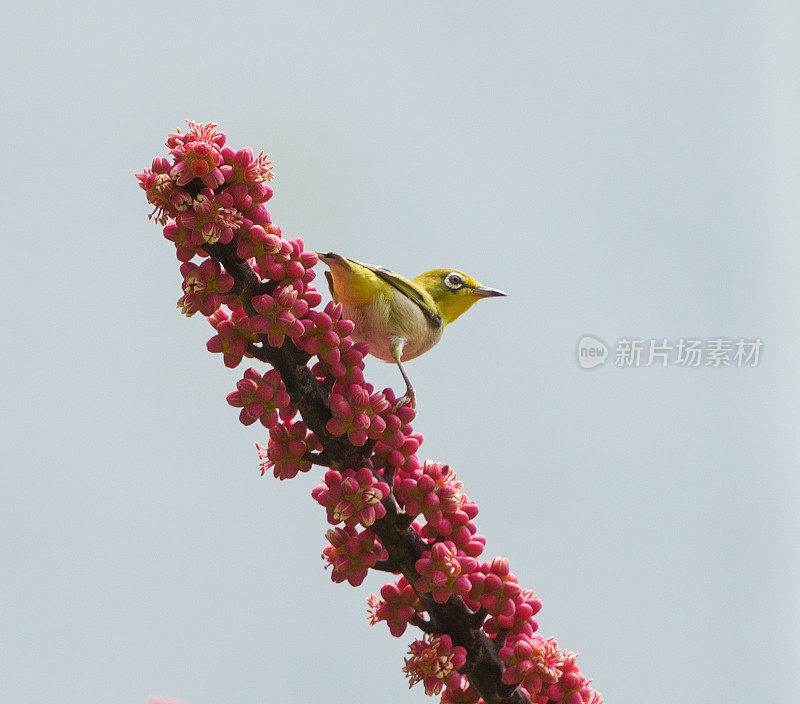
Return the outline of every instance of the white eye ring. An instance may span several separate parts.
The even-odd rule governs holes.
[[[451,289],[456,290],[462,287],[463,283],[462,277],[457,273],[454,272],[447,275],[444,280],[445,285]]]

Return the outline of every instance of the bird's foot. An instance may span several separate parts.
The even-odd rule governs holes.
[[[413,389],[408,389],[406,393],[401,397],[397,399],[392,410],[396,410],[400,408],[405,405],[409,405],[415,409],[416,405],[416,397],[415,393]]]

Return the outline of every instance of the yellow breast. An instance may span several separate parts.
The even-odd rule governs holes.
[[[341,300],[344,316],[353,321],[356,327],[352,335],[355,340],[368,344],[372,355],[386,362],[394,362],[390,349],[393,338],[398,337],[406,341],[403,352],[402,361],[410,360],[428,351],[441,339],[443,327],[434,325],[412,301],[398,291],[390,299],[382,295],[375,297],[360,305],[355,305]]]

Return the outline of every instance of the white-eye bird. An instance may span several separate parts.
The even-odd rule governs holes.
[[[332,252],[316,254],[331,270],[325,272],[331,294],[335,302],[341,304],[343,316],[355,323],[354,339],[368,344],[370,354],[384,361],[397,363],[407,387],[404,399],[415,405],[415,391],[401,363],[422,355],[439,342],[445,326],[453,322],[481,298],[507,295],[502,291],[486,287],[468,275],[453,269],[433,269],[410,280],[386,268],[354,261]]]

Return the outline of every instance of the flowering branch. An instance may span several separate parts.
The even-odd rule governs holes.
[[[225,135],[212,124],[188,122],[190,131],[167,136],[171,159],[158,158],[137,177],[155,211],[150,216],[164,226],[164,235],[176,245],[184,294],[177,304],[188,317],[200,311],[216,330],[206,346],[233,369],[247,356],[272,367],[264,373],[249,368],[227,399],[245,425],[258,421],[270,431],[267,447],[258,446],[262,473],[272,470],[277,479],[289,479],[317,464],[329,468],[312,495],[326,510],[330,528],[324,553],[333,581],[360,585],[370,568],[400,576],[368,599],[371,623],[385,620],[392,635],[400,637],[410,623],[424,633],[412,643],[403,669],[412,684],[422,681],[427,694],[440,694],[442,704],[601,704],[601,698],[575,666],[575,655],[561,650],[554,640],[536,635],[540,599],[520,587],[505,558],[479,563],[486,539],[476,531],[477,504],[468,499],[450,466],[416,459],[422,436],[413,430],[414,409],[388,389],[378,394],[363,377],[365,345],[352,342],[353,323],[342,317],[341,307],[330,304],[319,311],[322,298],[313,285],[317,255],[305,250],[302,239],[285,240],[263,204],[272,196],[272,167],[265,154],[225,146]]]

